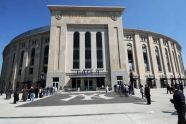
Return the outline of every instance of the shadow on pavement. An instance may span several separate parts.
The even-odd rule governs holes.
[[[118,113],[101,113],[87,114],[82,114],[68,115],[58,115],[44,116],[24,116],[10,117],[11,116],[7,117],[0,117],[0,119],[12,119],[27,118],[50,118],[65,117],[74,117],[78,116],[76,117],[81,116],[90,116],[105,115],[115,115],[130,114],[134,114],[143,113],[141,112],[122,112]]]
[[[175,112],[169,111],[161,111],[164,113],[168,113],[172,115],[177,115],[177,114],[176,110]]]

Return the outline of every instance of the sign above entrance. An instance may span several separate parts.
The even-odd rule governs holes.
[[[102,71],[104,70],[102,69],[96,69],[95,71],[91,69],[85,69],[81,70],[71,70],[74,71],[78,74],[83,75],[97,73],[98,74]]]
[[[94,69],[96,70],[90,69],[81,69],[83,70],[78,69],[77,70],[73,70],[72,69],[73,73],[66,73],[68,76],[73,77],[106,77],[107,73],[108,72],[103,72],[103,69]]]

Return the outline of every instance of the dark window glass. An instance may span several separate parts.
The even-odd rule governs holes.
[[[143,56],[145,68],[145,71],[150,71],[150,69],[148,59],[147,49],[145,45],[143,45],[142,48],[143,52]]]
[[[97,58],[98,60],[102,60],[103,59],[103,55],[102,57],[103,53],[102,52],[104,51],[101,50],[97,50]]]
[[[44,53],[44,59],[43,64],[46,65],[48,64],[48,58],[49,50],[49,46],[45,46]]]
[[[174,51],[172,51],[173,56],[175,64],[176,70],[177,73],[178,71],[178,64],[176,60],[176,56]]]
[[[74,69],[78,69],[79,67],[79,56],[80,58],[79,53],[79,46],[80,48],[79,43],[80,36],[79,32],[75,32],[74,34],[73,41],[73,67]]]
[[[97,87],[102,88],[102,86],[105,87],[105,82],[103,77],[99,77],[101,78],[97,78]]]
[[[31,53],[31,57],[30,64],[31,66],[34,65],[35,52],[35,48],[32,48]]]
[[[79,50],[74,50],[73,53],[73,60],[79,60]]]
[[[21,75],[22,69],[19,69],[18,75]]]
[[[23,63],[24,51],[21,52],[20,61],[20,67],[22,67]]]
[[[14,52],[13,56],[11,68],[11,77],[12,75],[13,69],[15,58],[15,54]]]
[[[162,68],[160,58],[159,50],[157,46],[155,48],[156,59],[157,61],[158,70],[161,71],[162,71]]]
[[[96,35],[96,47],[97,51],[96,49],[97,53],[97,68],[103,68],[103,54],[102,41],[102,36],[101,32],[97,32]]]
[[[29,74],[32,75],[33,73],[33,68],[30,68],[29,70]]]
[[[134,72],[134,66],[133,59],[132,48],[132,44],[127,44],[127,48],[128,60],[128,64],[129,70],[133,70]]]
[[[53,77],[53,82],[59,82],[59,77]]]
[[[46,75],[48,68],[47,66],[46,66],[43,67],[43,71]]]
[[[165,53],[167,64],[167,66],[170,73],[171,71],[170,63],[169,59],[169,55],[167,49],[165,47]]]
[[[86,32],[85,35],[85,68],[91,68],[91,36],[90,32]]]
[[[86,60],[91,59],[91,52],[92,51],[88,50],[85,52],[85,56]]]
[[[97,61],[97,68],[103,68],[103,61]]]

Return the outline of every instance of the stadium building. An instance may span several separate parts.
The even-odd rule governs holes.
[[[135,87],[139,87],[139,85],[148,83],[152,87],[165,87],[167,83],[184,82],[185,77],[181,51],[181,47],[176,40],[164,35],[157,33],[148,31],[133,29],[129,29],[123,28],[123,23],[122,18],[125,8],[121,7],[109,7],[87,6],[65,6],[49,5],[48,7],[51,13],[51,22],[50,26],[42,27],[28,31],[15,37],[4,49],[3,54],[3,62],[1,74],[1,80],[0,87],[2,90],[20,88],[25,84],[29,85],[52,86],[60,87],[66,90],[97,90],[103,86],[109,85],[113,88],[115,84],[120,83],[130,84],[129,79],[129,74],[131,70],[133,72],[134,84]]]

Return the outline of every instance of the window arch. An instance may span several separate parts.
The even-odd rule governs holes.
[[[34,60],[35,56],[35,48],[32,48],[31,53],[30,62],[30,66],[33,66],[34,64],[34,62],[35,58]]]
[[[14,64],[15,58],[15,53],[13,53],[12,60],[11,68],[11,72],[10,76],[12,76]]]
[[[127,47],[128,60],[128,64],[129,70],[135,71],[134,70],[134,65],[133,58],[132,45],[133,44],[129,43],[128,42]]]
[[[156,59],[159,72],[160,71],[162,71],[162,68],[161,63],[159,50],[157,46],[155,46],[155,51]]]
[[[175,64],[176,70],[177,73],[178,71],[178,64],[176,60],[176,55],[174,51],[172,51],[173,56]]]
[[[85,35],[85,68],[91,68],[91,33],[90,32],[86,32]]]
[[[102,33],[101,32],[97,32],[96,35],[96,42],[97,56],[97,68],[103,68],[103,54],[102,41]]]
[[[22,71],[23,60],[24,56],[24,50],[22,50],[21,53],[20,57],[19,66],[20,67],[19,70],[18,75],[21,75]]]
[[[43,65],[43,70],[41,70],[45,73],[47,73],[48,67],[48,58],[49,50],[49,46],[47,45],[46,47],[45,45],[44,52]]]
[[[25,50],[21,51],[20,62],[20,67],[22,67],[23,63],[24,51]]]
[[[167,49],[165,47],[165,54],[167,63],[168,71],[171,72],[170,62],[169,59],[169,55]]]
[[[149,63],[148,56],[147,49],[146,45],[143,44],[142,46],[143,56],[145,68],[145,71],[150,71]]]
[[[80,39],[80,33],[78,32],[74,32],[73,39],[73,69],[78,69],[79,68],[80,58],[79,59],[80,55],[79,57],[80,49],[79,41]]]
[[[48,64],[48,58],[49,50],[49,46],[47,46],[49,45],[45,46],[44,51],[44,59],[43,64],[45,64],[43,65]]]

